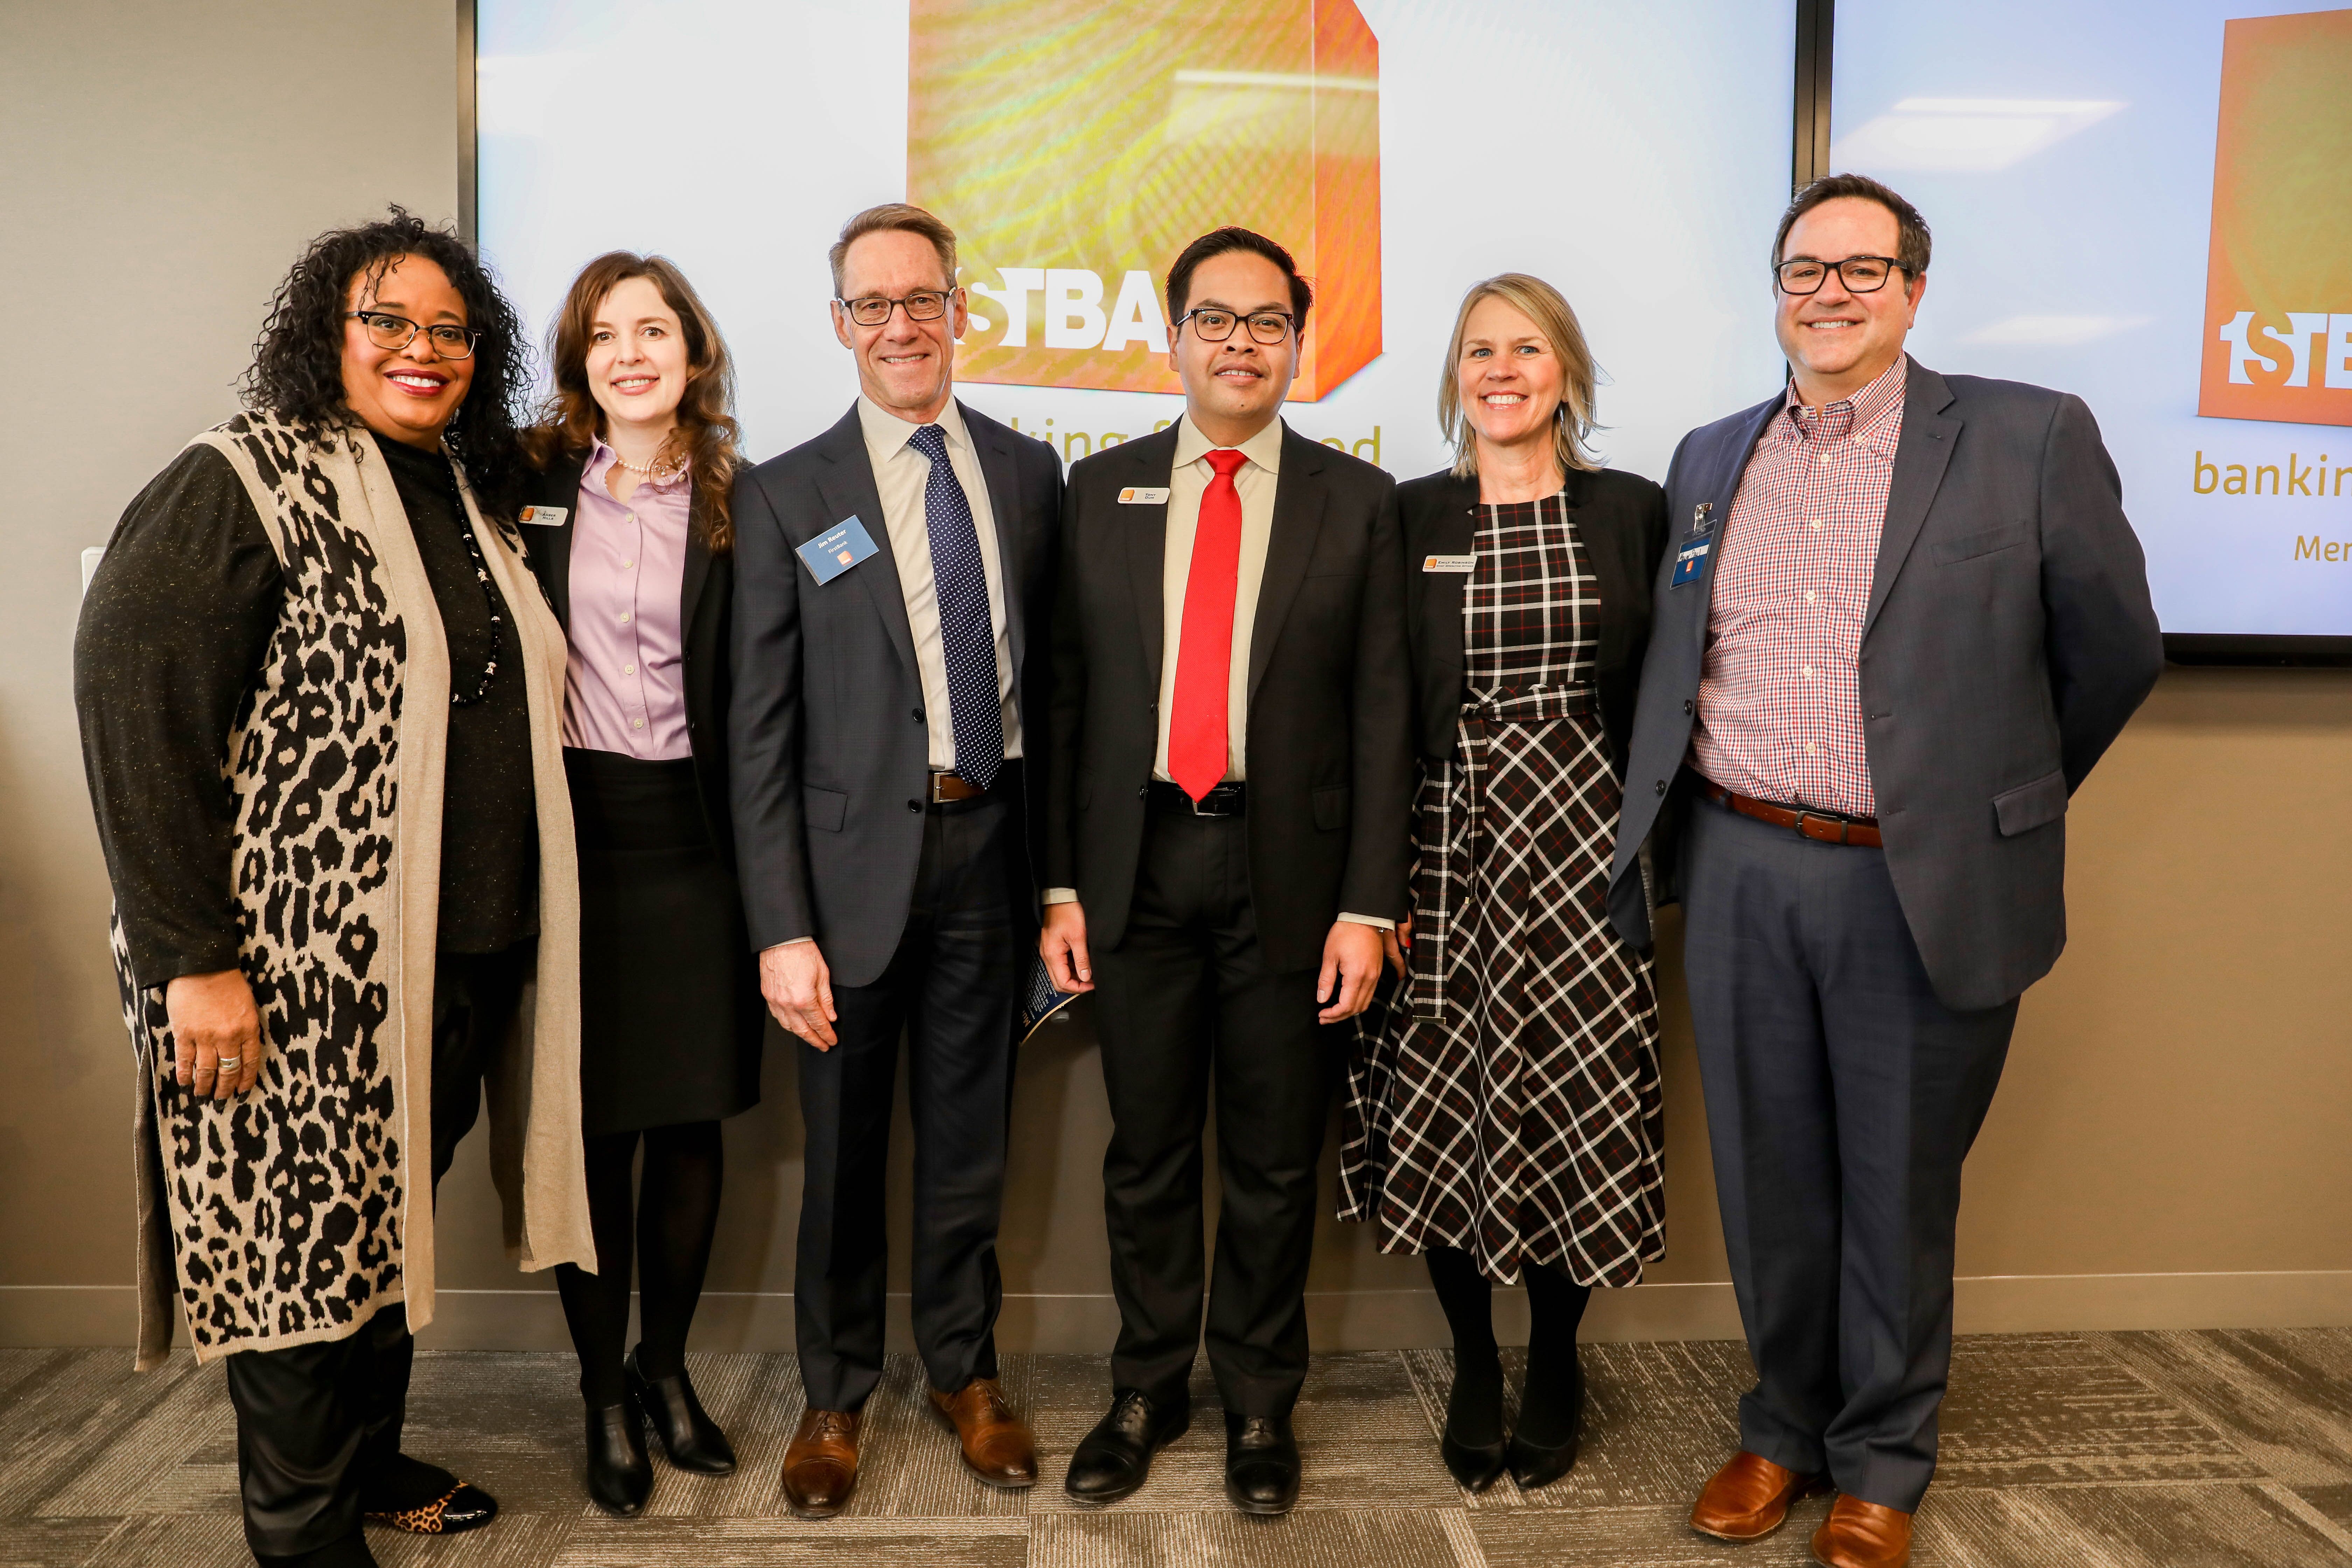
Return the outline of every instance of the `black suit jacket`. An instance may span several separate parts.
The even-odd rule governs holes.
[[[1570,472],[1566,484],[1567,500],[1597,584],[1599,603],[1595,672],[1601,719],[1621,774],[1633,730],[1633,702],[1653,616],[1652,585],[1666,538],[1665,491],[1653,481],[1617,469]],[[1453,755],[1465,680],[1463,600],[1468,574],[1424,571],[1427,556],[1472,554],[1478,525],[1478,479],[1441,471],[1399,485],[1398,499],[1405,544],[1411,612],[1409,629],[1416,705],[1416,739],[1422,756],[1439,762]]]
[[[1393,481],[1379,468],[1285,430],[1268,552],[1252,634],[1246,726],[1247,828],[1256,926],[1269,968],[1286,972],[1317,965],[1332,922],[1342,910],[1394,919],[1406,913],[1412,750],[1401,534]],[[1061,593],[1054,622],[1054,700],[1045,881],[1078,890],[1092,944],[1115,949],[1124,937],[1139,858],[1158,736],[1157,704],[1168,635],[1163,606],[1166,504],[1119,504],[1122,488],[1169,486],[1177,438],[1173,428],[1112,447],[1073,466],[1064,514]]]
[[[730,747],[733,762],[733,811],[751,940],[756,949],[809,936],[820,943],[835,984],[862,985],[877,980],[896,950],[908,914],[922,838],[929,775],[929,724],[904,595],[856,405],[826,433],[744,473],[734,489],[737,570]],[[1022,436],[958,403],[985,479],[1002,576],[1016,708],[1027,758],[1043,749],[1052,660],[1030,656],[1029,627],[1051,612],[1063,481],[1059,460],[1045,443]],[[820,586],[795,551],[854,514],[863,521],[877,552]],[[1030,843],[1044,802],[1034,762],[1023,770]]]
[[[706,490],[696,487],[681,587],[682,668],[696,782],[711,838],[726,866],[734,866],[734,838],[729,807],[729,776],[726,724],[731,688],[728,655],[730,636],[733,563],[730,555],[713,555],[703,542]],[[570,558],[578,519],[578,498],[588,453],[572,453],[527,479],[522,501],[532,506],[562,509],[563,521],[556,526],[522,525],[528,561],[568,636],[571,617]]]
[[[1907,369],[1903,425],[1861,638],[1858,681],[1864,740],[1887,863],[1907,923],[1938,998],[1956,1010],[1994,1007],[2019,994],[2053,965],[2064,943],[2064,820],[2070,797],[2154,685],[2163,657],[2141,549],[2120,504],[2120,479],[2081,398],[2023,384],[1936,374],[1913,361]],[[1637,849],[1652,837],[1662,901],[1675,893],[1675,839],[1688,792],[1675,782],[1689,747],[1720,541],[1696,580],[1671,587],[1671,556],[1656,578],[1657,620],[1642,678],[1611,897],[1612,916],[1627,939],[1646,947],[1652,933]],[[1679,447],[1668,475],[1669,526],[1678,541],[1700,502],[1726,522],[1753,447],[1785,402],[1782,394],[1690,434]]]

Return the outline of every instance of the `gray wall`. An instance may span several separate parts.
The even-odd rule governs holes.
[[[0,434],[0,1343],[129,1342],[131,1265],[129,1061],[103,940],[108,896],[83,790],[68,689],[78,556],[193,432],[222,418],[270,289],[310,236],[398,201],[437,219],[455,216],[457,64],[451,0],[45,5],[5,0],[0,203],[11,230],[0,264],[14,415]],[[2352,1323],[2352,1079],[2344,1062],[2352,987],[2342,939],[2352,924],[2352,675],[2173,672],[2076,803],[2071,888],[2074,944],[2054,976],[2027,997],[2006,1083],[1970,1167],[1960,1255],[1963,1329]],[[1004,1258],[1007,1346],[1106,1348],[1111,1329],[1097,1172],[1108,1125],[1094,1049],[1084,1021],[1050,1031],[1022,1064]],[[766,1103],[730,1126],[730,1196],[700,1334],[703,1344],[786,1346],[800,1142],[789,1058],[772,1055]],[[1593,1331],[1621,1338],[1735,1334],[1671,931],[1666,964],[1670,1255],[1645,1287],[1596,1303]],[[443,1191],[443,1344],[554,1346],[563,1342],[545,1279],[519,1277],[501,1255],[478,1138]],[[1319,1345],[1440,1342],[1415,1261],[1379,1256],[1361,1228],[1325,1225],[1312,1279]],[[404,43],[410,64],[390,75],[357,64],[355,40]]]

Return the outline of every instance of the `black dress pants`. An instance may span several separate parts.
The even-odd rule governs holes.
[[[1015,934],[1015,877],[1026,888],[1017,764],[1009,762],[987,795],[929,808],[908,924],[889,965],[873,984],[835,987],[837,1045],[825,1052],[796,1040],[804,1137],[804,1178],[794,1282],[796,1342],[810,1407],[858,1411],[881,1376],[887,1297],[886,1173],[899,1038],[906,1037],[915,1145],[911,1279],[914,1336],[931,1385],[948,1394],[998,1373],[992,1331],[1003,1300],[997,1247],[1014,1049],[1013,1019],[1027,933]]]
[[[1112,1280],[1122,1324],[1111,1362],[1114,1387],[1141,1391],[1160,1405],[1182,1401],[1202,1331],[1204,1283],[1202,1142],[1211,1092],[1215,1096],[1222,1206],[1206,1311],[1207,1354],[1226,1409],[1250,1416],[1283,1417],[1293,1408],[1307,1370],[1308,1349],[1303,1297],[1317,1209],[1318,1160],[1339,1058],[1317,1016],[1316,971],[1269,972],[1258,941],[1248,866],[1247,822],[1242,817],[1203,818],[1155,801],[1146,826],[1127,931],[1118,948],[1093,951],[1096,1014],[1114,1131],[1103,1163]]]
[[[1841,1490],[1880,1505],[1915,1512],[1935,1469],[1937,1415],[1950,1368],[1955,1236],[1963,1160],[1990,1106],[2017,1013],[2016,1001],[1981,1011],[1954,1011],[1937,1000],[1879,849],[1822,844],[1701,802],[1693,805],[1685,858],[1686,974],[1730,1268],[1759,1383],[1739,1403],[1742,1447],[1799,1473],[1829,1472]]]
[[[257,1560],[311,1568],[342,1568],[373,1562],[362,1539],[362,1492],[372,1477],[398,1458],[414,1350],[404,1306],[386,1307],[350,1337],[276,1350],[239,1352],[226,1360],[229,1392],[238,1416],[238,1464],[247,1539]],[[436,1186],[478,1114],[483,1080],[513,1023],[535,961],[535,942],[527,942],[495,954],[439,954],[434,978],[431,1177]]]

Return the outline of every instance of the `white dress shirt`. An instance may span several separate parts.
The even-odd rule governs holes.
[[[895,562],[917,657],[929,736],[929,766],[934,771],[951,771],[955,759],[952,716],[925,503],[931,462],[909,444],[918,426],[881,407],[861,394],[857,403],[860,423],[884,514],[882,520]],[[950,399],[937,422],[944,434],[950,464],[968,500],[978,536],[994,638],[1005,757],[1023,756],[1022,732],[1013,693],[1013,673],[1002,566],[984,474],[955,400]]]

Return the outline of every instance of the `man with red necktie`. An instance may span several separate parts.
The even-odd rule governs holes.
[[[1245,229],[1227,226],[1189,245],[1167,277],[1171,366],[1183,380],[1187,411],[1172,429],[1108,448],[1070,469],[1055,616],[1041,951],[1061,989],[1093,992],[1114,1130],[1104,1164],[1114,1289],[1121,1312],[1111,1410],[1074,1453],[1066,1488],[1079,1501],[1109,1503],[1142,1485],[1153,1453],[1190,1425],[1188,1379],[1204,1321],[1201,1135],[1214,1095],[1223,1194],[1205,1341],[1227,1420],[1227,1498],[1246,1513],[1281,1514],[1297,1500],[1299,1460],[1289,1421],[1308,1360],[1303,1296],[1339,1023],[1364,1009],[1382,963],[1382,935],[1406,910],[1412,765],[1402,550],[1392,481],[1380,469],[1289,431],[1277,415],[1296,372],[1312,291],[1282,246]]]

